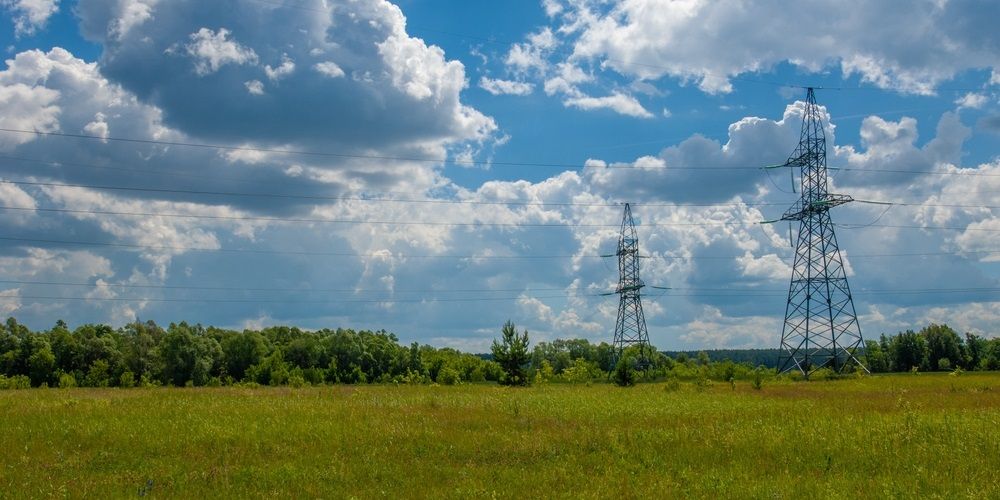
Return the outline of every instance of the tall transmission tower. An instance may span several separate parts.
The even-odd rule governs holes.
[[[839,372],[852,362],[868,371],[856,355],[863,346],[863,340],[845,270],[829,212],[831,208],[853,201],[852,196],[828,193],[825,135],[813,88],[807,90],[806,107],[798,146],[782,167],[799,167],[801,176],[801,198],[779,218],[783,221],[800,221],[799,230],[782,334],[780,368],[782,372],[797,370],[807,377],[817,369],[825,367]]]
[[[649,361],[650,344],[641,301],[641,289],[645,286],[639,275],[639,257],[638,240],[632,215],[630,205],[625,203],[617,254],[619,267],[619,283],[614,293],[619,295],[620,299],[612,351],[612,366],[616,365],[627,346],[636,344],[640,346],[640,366],[645,367]]]

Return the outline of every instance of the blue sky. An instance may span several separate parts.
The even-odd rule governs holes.
[[[865,337],[938,322],[990,336],[1000,333],[1000,159],[1000,38],[993,27],[1000,5],[979,1],[917,2],[904,12],[880,2],[753,2],[736,9],[724,2],[640,0],[550,0],[513,2],[256,0],[2,0],[0,35],[6,61],[0,76],[0,222],[0,311],[41,329],[56,321],[124,323],[135,318],[195,322],[240,328],[275,324],[390,329],[406,340],[484,351],[506,318],[528,329],[536,340],[575,337],[610,341],[617,303],[598,294],[614,287],[616,262],[598,257],[614,249],[622,202],[631,202],[638,220],[645,281],[674,289],[649,292],[644,303],[652,341],[660,348],[771,347],[778,345],[791,256],[787,226],[756,224],[777,216],[796,199],[786,172],[767,174],[755,167],[784,161],[796,146],[805,86],[815,86],[827,116],[834,191],[897,206],[848,205],[833,213]]]

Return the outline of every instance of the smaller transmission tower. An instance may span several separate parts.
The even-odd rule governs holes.
[[[831,208],[853,201],[852,196],[828,193],[825,135],[813,88],[808,88],[799,145],[782,167],[799,168],[801,177],[801,197],[779,220],[800,222],[781,342],[781,356],[779,369],[783,372],[794,370],[808,376],[817,369],[825,367],[838,372],[853,362],[867,371],[867,367],[855,356],[864,346],[851,292],[830,215]]]
[[[641,289],[645,286],[639,275],[639,254],[637,234],[631,212],[630,205],[625,203],[619,242],[616,254],[619,265],[619,282],[615,292],[620,298],[613,344],[612,366],[616,365],[627,346],[636,344],[640,346],[640,366],[645,367],[649,361],[650,344],[641,301]]]

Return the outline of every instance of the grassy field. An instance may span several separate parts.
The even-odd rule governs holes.
[[[285,497],[577,497],[904,498],[1000,498],[1000,374],[878,376],[829,382],[773,382],[756,391],[747,383],[670,387],[659,383],[624,389],[609,385],[546,385],[517,390],[492,386],[345,386],[308,388],[92,389],[0,391],[0,497],[90,496],[99,498],[150,495],[154,497],[280,496]]]

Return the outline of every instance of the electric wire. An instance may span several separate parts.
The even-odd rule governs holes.
[[[351,257],[366,258],[385,258],[384,253],[375,252],[371,253],[288,250],[274,250],[260,249],[146,245],[111,242],[105,242],[0,236],[0,241],[54,245],[70,245],[121,248],[131,250],[143,250],[251,254]],[[586,254],[577,255],[567,254],[556,255],[546,254],[495,255],[453,254],[427,254],[393,253],[393,257],[403,259],[421,258],[426,259],[508,260],[565,259],[577,258],[604,259],[609,256]],[[928,257],[951,256],[982,255],[1000,254],[1000,250],[979,250],[974,251],[887,253],[879,254],[849,254],[849,259],[864,258]],[[658,254],[653,256],[645,255],[639,258],[654,258],[668,260],[694,261],[701,260],[733,260],[746,257],[745,255],[713,256],[681,255],[668,255]]]
[[[336,152],[226,145],[205,143],[115,137],[9,128],[0,128],[0,132],[101,141],[150,145],[157,145],[235,151],[269,153],[299,156],[409,162],[467,166],[556,168],[570,170],[601,169],[642,170],[692,170],[701,172],[755,170],[761,168],[754,166],[674,166],[654,167],[627,165],[606,164],[602,166],[573,163],[501,161],[491,160],[469,160],[453,158],[434,158],[397,156]],[[922,174],[935,175],[960,175],[990,177],[1000,177],[1000,174],[992,174],[972,172],[936,172],[896,169],[866,169],[850,167],[828,167],[828,170]]]
[[[474,205],[585,207],[593,208],[600,207],[618,208],[625,202],[562,202],[449,199],[429,198],[425,199],[369,197],[363,196],[334,196],[306,195],[260,192],[220,191],[109,185],[0,179],[0,184],[6,184],[22,186],[73,188],[114,191],[145,192],[168,194],[198,195],[236,197],[293,199],[320,201],[354,201],[370,203],[399,203]],[[746,201],[735,203],[688,203],[684,202],[668,203],[630,203],[635,206],[656,207],[703,207],[722,208],[729,207],[740,208],[744,207],[785,206],[787,203]],[[883,202],[855,199],[860,203],[914,207],[978,208],[989,209],[1000,209],[1000,206],[986,205],[944,204],[913,202]]]

